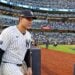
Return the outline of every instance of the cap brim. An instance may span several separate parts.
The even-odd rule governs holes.
[[[24,16],[27,18],[38,19],[34,16]]]
[[[32,17],[34,19],[38,19],[36,17]]]

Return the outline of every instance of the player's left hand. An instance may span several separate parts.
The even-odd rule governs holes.
[[[27,75],[32,75],[32,70],[30,66],[27,70]]]

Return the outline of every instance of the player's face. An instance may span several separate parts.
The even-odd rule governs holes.
[[[21,21],[22,26],[26,29],[30,29],[32,25],[32,18],[22,18]]]

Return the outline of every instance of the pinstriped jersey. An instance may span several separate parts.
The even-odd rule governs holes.
[[[5,52],[3,56],[2,61],[4,61],[17,64],[21,64],[24,59],[24,57],[28,48],[30,48],[31,40],[31,35],[27,30],[24,36],[19,30],[18,30],[16,26],[12,26],[10,27],[9,27],[4,30],[3,31],[0,36],[0,48],[2,48]]]

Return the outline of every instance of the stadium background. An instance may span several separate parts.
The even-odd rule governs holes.
[[[37,20],[34,20],[32,25],[32,29],[30,29],[31,34],[33,35],[33,39],[35,40],[35,46],[37,43],[37,46],[47,44],[45,45],[49,44],[53,46],[55,43],[59,45],[63,45],[61,44],[68,45],[73,45],[73,48],[71,49],[75,50],[75,0],[40,0],[42,1],[38,0],[0,0],[0,32],[5,28],[9,26],[17,25],[18,21],[18,17],[20,14],[19,12],[24,9],[31,9],[33,11],[37,18]],[[41,75],[73,75],[74,73],[74,67],[75,59],[75,55],[70,53],[66,53],[66,54],[62,52],[62,53],[57,50],[58,51],[51,50],[53,49],[42,48],[41,51]],[[73,53],[75,52],[74,50]],[[60,57],[62,58],[59,58]]]

